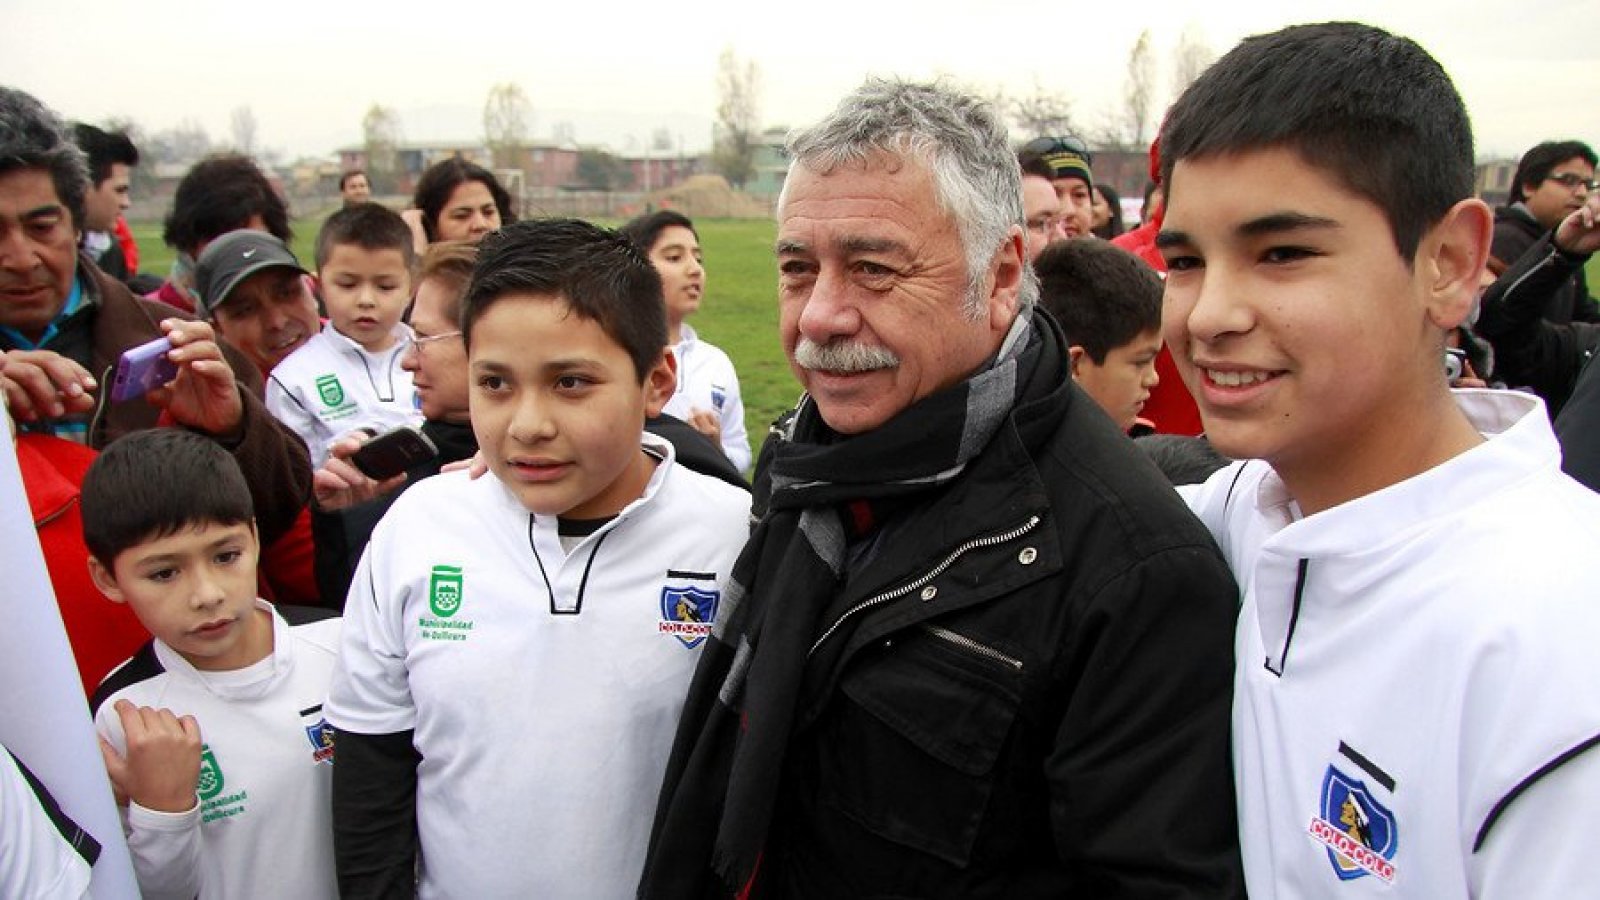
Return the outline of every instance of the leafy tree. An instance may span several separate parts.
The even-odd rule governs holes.
[[[630,186],[632,179],[628,165],[620,158],[609,152],[598,149],[586,149],[579,152],[576,167],[576,175],[582,184],[594,190],[611,191]]]
[[[1211,48],[1199,26],[1192,22],[1184,27],[1174,51],[1172,79],[1172,92],[1175,99],[1216,59],[1216,54]]]
[[[1155,60],[1151,45],[1150,29],[1144,29],[1139,36],[1129,53],[1126,77],[1123,88],[1123,111],[1122,144],[1132,148],[1142,148],[1148,144],[1148,128],[1153,97],[1155,74]]]
[[[517,150],[526,144],[533,118],[531,102],[521,86],[513,82],[503,82],[490,89],[483,111],[485,142],[489,148],[496,166],[506,168],[515,167]]]
[[[754,61],[740,61],[731,46],[725,48],[720,58],[717,83],[719,99],[717,108],[712,157],[712,167],[737,188],[741,188],[755,175],[755,154],[759,145],[760,127],[759,97],[761,90],[760,69]]]
[[[397,154],[401,136],[400,121],[396,111],[375,102],[368,110],[362,121],[363,144],[367,161],[366,166],[374,193],[390,192],[395,189],[398,161]]]

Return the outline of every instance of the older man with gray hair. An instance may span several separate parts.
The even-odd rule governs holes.
[[[1037,289],[1024,258],[1020,175],[1001,122],[988,105],[939,87],[870,80],[821,123],[791,138],[792,165],[778,208],[782,345],[807,393],[770,438],[757,474],[757,526],[737,565],[691,688],[658,810],[640,897],[1228,897],[1242,894],[1227,747],[1236,587],[1214,546],[1162,478],[1072,382],[1060,328],[1034,305]]]

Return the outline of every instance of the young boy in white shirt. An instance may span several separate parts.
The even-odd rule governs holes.
[[[470,420],[492,477],[470,480],[467,472],[446,473],[417,483],[400,496],[373,534],[351,586],[345,639],[327,707],[341,752],[334,785],[335,837],[341,888],[348,895],[624,897],[635,889],[676,723],[700,647],[716,621],[728,572],[746,536],[749,496],[734,486],[676,465],[671,445],[643,431],[645,417],[658,413],[675,384],[659,277],[644,257],[618,235],[576,220],[538,220],[507,226],[484,240],[459,319],[470,365]]]
[[[1243,857],[1251,897],[1568,897],[1600,895],[1584,825],[1600,803],[1600,658],[1592,646],[1600,621],[1594,586],[1600,582],[1600,498],[1565,477],[1543,405],[1524,393],[1448,389],[1443,364],[1446,333],[1468,318],[1489,247],[1492,215],[1473,193],[1473,148],[1466,110],[1443,68],[1415,43],[1364,25],[1330,22],[1249,38],[1206,71],[1170,110],[1160,138],[1168,207],[1157,243],[1168,265],[1164,332],[1217,450],[1239,460],[1186,496],[1226,553],[1245,594],[1237,628],[1233,737]]]
[[[103,681],[91,703],[143,896],[176,898],[336,897],[329,807],[332,748],[321,708],[337,651],[339,620],[324,612],[300,609],[291,621],[255,595],[258,545],[250,494],[239,466],[215,441],[182,429],[164,428],[132,433],[111,443],[90,467],[81,488],[82,516],[92,578],[109,599],[129,606],[154,639]]]
[[[661,277],[667,316],[668,340],[677,362],[677,387],[661,412],[685,421],[720,447],[734,467],[743,473],[753,462],[738,377],[731,359],[722,349],[701,339],[685,319],[700,308],[707,281],[702,253],[692,221],[677,211],[661,210],[630,221],[618,230],[647,255]]]
[[[411,296],[411,276],[414,254],[410,229],[398,214],[374,202],[347,206],[328,218],[317,238],[316,261],[328,319],[322,330],[273,369],[266,386],[267,408],[306,442],[315,469],[328,458],[328,445],[337,437],[363,427],[376,434],[398,426],[420,424],[422,419],[410,372],[399,364],[411,334],[401,320]]]
[[[1153,269],[1135,256],[1099,238],[1085,237],[1052,243],[1032,263],[1040,283],[1040,304],[1060,322],[1068,344],[1069,363],[1074,381],[1105,411],[1123,432],[1136,435],[1152,432],[1156,424],[1139,417],[1159,379],[1155,361],[1161,349],[1162,281]]]

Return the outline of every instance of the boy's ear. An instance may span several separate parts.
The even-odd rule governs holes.
[[[652,417],[659,415],[662,409],[675,392],[677,385],[677,362],[672,348],[666,346],[655,362],[646,373],[642,386],[644,393],[646,417]]]
[[[1080,366],[1082,362],[1086,357],[1086,353],[1084,347],[1080,345],[1071,345],[1068,349],[1070,371],[1074,380],[1078,380],[1080,376]]]
[[[92,555],[88,557],[87,563],[92,581],[100,592],[113,602],[121,603],[125,602],[125,598],[116,581],[115,575]]]
[[[1477,300],[1482,274],[1488,258],[1493,230],[1493,215],[1488,206],[1480,200],[1473,198],[1459,201],[1425,235],[1419,244],[1416,271],[1427,292],[1425,300],[1430,322],[1442,330],[1452,329],[1467,320]]]

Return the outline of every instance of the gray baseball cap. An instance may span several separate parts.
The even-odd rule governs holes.
[[[225,302],[236,287],[253,274],[268,268],[283,267],[306,273],[295,256],[281,240],[269,233],[252,229],[242,229],[227,233],[207,245],[200,255],[195,268],[195,291],[200,301],[200,311],[207,319],[213,316],[217,307]]]

